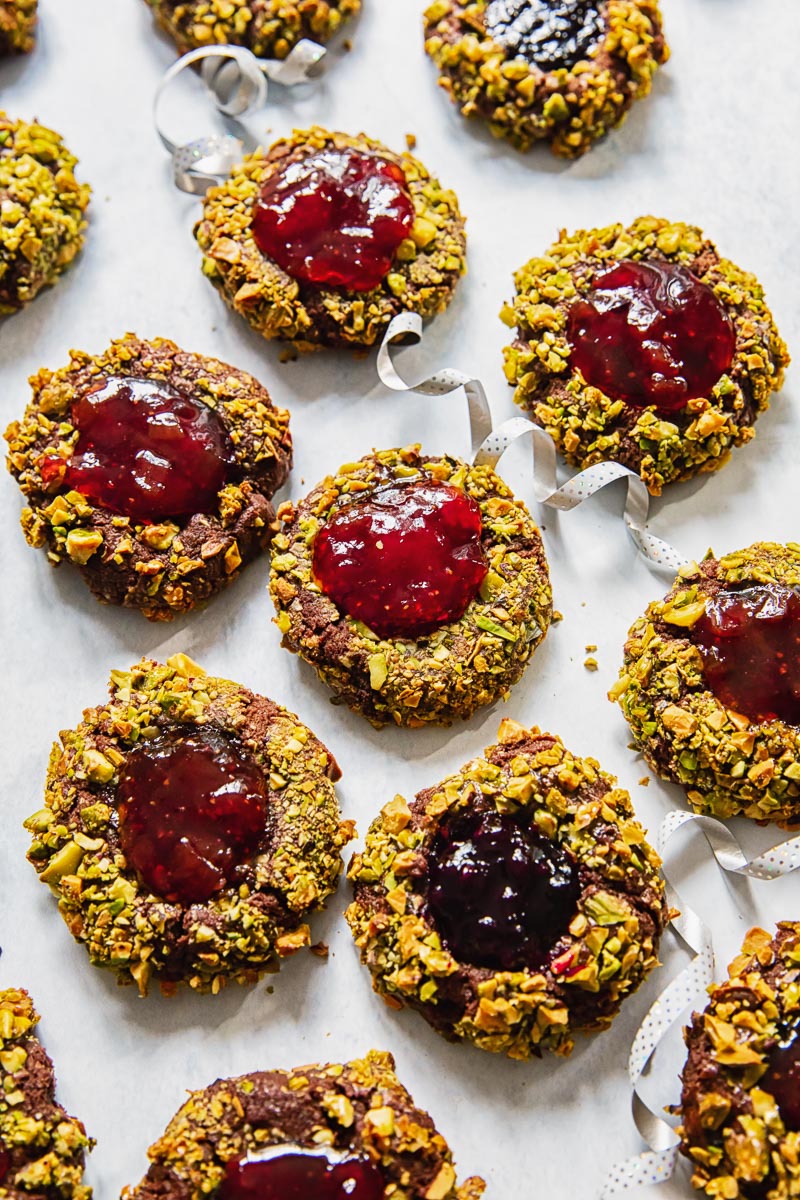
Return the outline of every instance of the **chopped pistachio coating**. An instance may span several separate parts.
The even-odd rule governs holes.
[[[203,254],[202,271],[229,305],[265,337],[289,340],[300,350],[319,346],[372,345],[394,315],[410,310],[427,319],[445,310],[465,266],[466,244],[464,224],[454,192],[444,189],[417,158],[406,152],[398,154],[365,135],[351,136],[314,127],[277,142],[267,151],[259,150],[245,159],[222,185],[209,190],[204,200],[203,215],[193,231]],[[312,285],[292,278],[258,248],[251,230],[254,208],[264,182],[278,169],[328,147],[374,153],[403,169],[416,216],[409,236],[401,242],[390,270],[380,287],[364,292]]]
[[[0,55],[15,53],[28,53],[34,48],[38,0],[0,0]]]
[[[689,1052],[684,1070],[681,1109],[681,1150],[693,1163],[692,1185],[717,1200],[735,1200],[758,1195],[783,1200],[800,1195],[800,1133],[786,1128],[774,1096],[761,1085],[772,1048],[796,1028],[800,1014],[800,922],[780,921],[775,936],[755,927],[746,934],[741,954],[729,967],[729,980],[710,989],[710,1001],[703,1013],[695,1013],[685,1036]]]
[[[0,989],[0,1155],[8,1158],[8,1169],[0,1175],[0,1200],[91,1200],[92,1190],[83,1183],[85,1154],[93,1145],[80,1121],[68,1115],[55,1098],[55,1075],[52,1063],[34,1033],[39,1017],[27,992],[21,989]]]
[[[622,122],[633,102],[649,94],[656,69],[670,56],[661,29],[661,17],[658,0],[608,0],[602,38],[595,49],[569,66],[547,71],[511,51],[487,33],[486,11],[491,0],[434,0],[425,13],[425,49],[440,70],[439,83],[467,117],[478,116],[486,120],[493,135],[505,138],[523,152],[539,141],[548,140],[555,155],[572,158],[583,155],[598,138]]]
[[[364,852],[354,856],[349,871],[355,897],[346,914],[362,959],[373,975],[373,986],[393,1007],[412,1006],[449,1040],[467,1040],[482,1049],[524,1060],[548,1050],[564,1056],[572,1050],[574,1032],[607,1029],[625,996],[634,991],[657,963],[658,943],[668,916],[658,859],[635,816],[629,795],[591,759],[577,758],[555,737],[504,719],[495,745],[434,787],[421,791],[410,804],[400,795],[387,804],[368,831]],[[540,969],[493,970],[458,961],[443,943],[426,902],[431,849],[442,822],[460,812],[524,813],[532,829],[557,843],[577,864],[581,892],[572,921]]]
[[[286,479],[292,461],[288,411],[273,406],[268,392],[254,377],[218,360],[184,351],[165,338],[144,341],[129,333],[96,357],[73,349],[69,365],[54,372],[43,368],[29,380],[34,394],[22,420],[13,422],[4,433],[9,446],[7,464],[28,502],[21,515],[22,530],[30,546],[45,549],[54,567],[67,560],[76,565],[99,601],[140,609],[150,620],[164,620],[190,610],[237,578],[243,568],[267,547],[277,526],[270,498]],[[50,485],[42,479],[42,461],[55,457],[70,459],[80,435],[71,418],[71,403],[108,376],[144,378],[167,383],[217,412],[233,450],[237,469],[218,494],[218,510],[155,523],[140,522],[101,506],[74,490],[65,490],[56,478]]]
[[[533,258],[514,275],[517,295],[499,314],[506,325],[517,328],[517,338],[504,352],[506,378],[515,389],[514,399],[548,432],[569,463],[582,468],[603,461],[617,461],[640,474],[651,493],[658,495],[664,485],[723,467],[733,448],[751,440],[757,415],[768,408],[771,394],[780,388],[789,357],[756,278],[720,256],[698,227],[645,215],[626,228],[620,224],[562,235],[540,258]],[[654,406],[636,407],[614,399],[586,383],[579,371],[571,367],[566,328],[571,304],[590,290],[597,275],[622,259],[679,263],[712,289],[734,324],[737,344],[731,369],[720,377],[708,396],[691,400],[681,412],[661,415]]]
[[[778,719],[758,722],[723,706],[704,681],[702,653],[686,634],[704,613],[707,601],[714,598],[725,585],[781,584],[788,587],[800,587],[800,544],[759,543],[716,560],[711,553],[699,566],[695,562],[682,569],[664,599],[653,602],[629,630],[620,677],[608,696],[620,704],[638,747],[657,775],[684,786],[692,809],[720,818],[742,816],[785,824],[800,822],[800,729]]]
[[[78,182],[73,172],[78,160],[66,147],[58,134],[42,125],[12,119],[0,110],[0,194],[4,198],[0,223],[0,316],[20,310],[44,287],[53,283],[74,258],[83,245],[86,222],[84,216],[90,197],[90,186]],[[0,30],[2,26],[2,11],[0,7]]]
[[[284,59],[302,37],[325,43],[335,35],[345,20],[360,11],[361,0],[146,0],[160,25],[174,40],[181,54],[195,48],[219,44],[246,46],[258,57]]]
[[[377,452],[341,467],[336,475],[326,477],[302,502],[283,504],[277,513],[284,526],[274,541],[270,586],[284,645],[313,665],[324,682],[355,711],[364,715],[376,726],[392,723],[415,727],[427,723],[448,724],[455,718],[469,718],[478,708],[498,700],[520,678],[532,654],[550,626],[552,596],[547,565],[538,528],[528,512],[503,481],[487,466],[470,466],[451,456],[423,456],[419,446]],[[416,639],[380,638],[363,623],[341,611],[322,591],[312,574],[313,540],[326,521],[353,500],[362,500],[391,482],[438,479],[461,489],[480,506],[483,526],[482,547],[489,570],[477,596],[470,602],[462,618]]]
[[[153,974],[168,993],[181,981],[200,992],[218,992],[226,980],[252,984],[267,970],[277,970],[282,958],[311,943],[306,917],[334,891],[342,868],[340,850],[353,836],[352,823],[341,821],[333,784],[341,776],[334,757],[295,715],[238,684],[208,675],[183,655],[175,655],[164,666],[146,658],[128,671],[112,671],[109,702],[86,710],[78,729],[63,731],[50,756],[44,807],[24,823],[34,838],[27,857],[58,898],[61,914],[74,937],[85,945],[93,964],[110,968],[122,983],[135,982],[143,995]],[[237,871],[238,880],[207,901],[186,906],[153,895],[127,865],[120,843],[116,787],[127,754],[143,741],[175,728],[218,730],[237,740],[263,771],[268,784],[268,818],[260,851]]]
[[[225,1177],[225,1165],[276,1146],[331,1150],[367,1159],[384,1174],[386,1196],[394,1200],[479,1200],[485,1185],[477,1176],[458,1186],[450,1149],[428,1114],[418,1108],[395,1074],[392,1055],[372,1050],[364,1058],[343,1064],[311,1065],[288,1071],[264,1071],[217,1081],[202,1091],[193,1092],[148,1153],[152,1166],[138,1186],[124,1189],[122,1200],[200,1200],[213,1193]]]

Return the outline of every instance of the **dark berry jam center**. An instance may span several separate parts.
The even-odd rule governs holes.
[[[268,814],[268,786],[262,770],[241,745],[217,731],[198,727],[191,732],[178,728],[142,744],[129,754],[121,771],[117,790],[121,845],[127,861],[150,891],[170,902],[188,904],[206,901],[237,880],[237,868],[257,852],[265,837]]]
[[[344,506],[318,531],[313,548],[313,573],[325,594],[348,615],[363,622],[381,638],[424,636],[445,624],[460,619],[488,572],[481,545],[482,521],[479,505],[461,490],[442,481],[426,480],[390,485],[369,498]]]
[[[258,1159],[244,1159],[228,1163],[225,1177],[216,1194],[217,1200],[384,1200],[385,1184],[381,1172],[370,1160],[362,1156],[352,1156],[298,1149]]]
[[[512,54],[545,71],[571,67],[591,53],[599,44],[605,33],[605,18],[600,14],[598,0],[492,0],[484,13],[488,35]]]
[[[500,814],[493,810],[456,816],[444,824],[437,835],[430,855],[428,903],[434,923],[448,949],[460,962],[496,970],[539,969],[544,963],[574,916],[581,891],[573,858],[554,842],[529,827],[519,815]]]
[[[708,396],[720,377],[731,368],[737,338],[731,318],[712,290],[681,265],[664,262],[624,260],[594,278],[592,290],[570,307],[567,332],[573,363],[587,382],[612,398],[637,407],[654,406],[663,413],[679,412],[692,399]]]
[[[771,1052],[767,1071],[758,1082],[758,1087],[772,1095],[776,1101],[782,1119],[787,1129],[796,1132],[800,1132],[800,1028],[796,1027],[785,1040],[778,1044]]]
[[[4,1183],[11,1164],[10,1154],[5,1147],[0,1146],[0,1186]]]
[[[700,649],[704,664],[704,677],[711,690],[722,704],[756,721],[781,720],[793,725],[800,725],[800,591],[775,584],[760,584],[740,590],[723,591],[707,602],[705,613],[692,627],[691,638]]]
[[[414,207],[402,167],[379,156],[350,149],[326,149],[280,167],[264,183],[253,215],[252,233],[259,248],[293,278],[314,284],[365,292],[380,286],[388,273],[400,243],[408,236],[415,218]]]
[[[62,487],[77,491],[99,505],[139,521],[152,522],[212,511],[217,507],[217,494],[226,482],[233,465],[233,453],[224,428],[217,414],[202,402],[181,394],[168,383],[135,377],[108,377],[73,402],[70,417],[80,436],[68,462],[56,457],[43,460],[40,471],[45,484],[58,480]]]

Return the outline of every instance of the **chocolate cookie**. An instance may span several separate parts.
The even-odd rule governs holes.
[[[598,138],[621,123],[634,101],[650,93],[654,72],[670,55],[662,33],[659,0],[434,0],[425,13],[425,48],[440,70],[440,84],[460,107],[462,115],[483,117],[494,136],[507,138],[518,150],[528,150],[537,141],[549,141],[554,154],[571,158],[584,154]]]
[[[754,928],[745,937],[741,955],[729,966],[729,980],[712,988],[710,1002],[702,1014],[695,1013],[690,1027],[684,1032],[689,1055],[683,1069],[681,1151],[694,1165],[693,1185],[710,1197],[749,1198],[769,1196],[770,1200],[787,1200],[800,1194],[800,1022],[798,1015],[798,990],[800,986],[800,922],[779,922],[775,936]]]
[[[318,346],[372,345],[395,314],[410,310],[428,319],[446,308],[465,265],[464,223],[455,194],[447,190],[409,153],[397,154],[365,135],[351,136],[314,127],[277,142],[268,150],[249,155],[221,186],[209,190],[194,234],[203,252],[203,271],[228,304],[266,338],[286,339],[302,350]]]
[[[83,1183],[85,1152],[94,1145],[81,1122],[67,1114],[55,1098],[55,1075],[53,1065],[34,1033],[39,1017],[27,992],[20,989],[0,989],[0,1195],[6,1200],[91,1200],[92,1190]]]
[[[741,816],[793,825],[800,821],[800,662],[796,651],[800,637],[800,546],[759,543],[716,560],[712,555],[683,569],[665,598],[652,603],[629,631],[621,674],[608,696],[619,703],[641,751],[657,775],[686,787],[688,802],[694,810],[722,818]]]
[[[38,0],[0,0],[0,56],[16,53],[28,53],[34,48]]]
[[[0,315],[10,314],[24,307],[44,287],[53,283],[74,258],[83,245],[86,222],[84,216],[90,197],[90,188],[76,179],[74,169],[78,160],[66,147],[58,134],[42,125],[13,120],[0,110],[0,193],[3,197],[3,219],[0,225]]]
[[[392,1055],[371,1050],[364,1059],[342,1064],[304,1066],[291,1071],[263,1071],[213,1083],[203,1091],[194,1092],[170,1123],[164,1135],[149,1150],[151,1165],[140,1185],[124,1190],[122,1200],[199,1200],[213,1192],[221,1200],[254,1195],[279,1195],[285,1200],[303,1200],[312,1195],[324,1195],[331,1200],[381,1200],[390,1196],[405,1200],[478,1200],[486,1185],[477,1177],[457,1186],[451,1152],[427,1113],[417,1108],[395,1075]]]
[[[327,477],[303,501],[281,505],[282,532],[275,539],[270,584],[284,645],[310,662],[338,697],[377,726],[391,722],[401,725],[446,724],[502,697],[519,678],[550,623],[552,603],[548,569],[538,528],[525,507],[490,468],[470,466],[450,456],[425,456],[414,446],[373,453]]]
[[[780,388],[789,356],[756,279],[724,258],[697,227],[644,216],[627,228],[621,225],[561,235],[559,241],[515,273],[516,297],[500,314],[505,324],[517,327],[517,338],[505,351],[505,373],[518,403],[548,432],[569,463],[582,468],[609,459],[638,472],[654,495],[666,484],[723,467],[732,448],[752,439],[757,416],[768,408],[770,395]]]
[[[43,369],[30,379],[34,396],[21,422],[12,422],[5,435],[10,447],[8,465],[28,501],[21,518],[24,535],[32,546],[46,548],[52,565],[69,560],[79,568],[94,595],[102,601],[139,609],[151,620],[166,619],[193,608],[233,580],[268,545],[277,526],[270,498],[286,479],[292,461],[288,411],[274,407],[267,391],[255,378],[220,361],[181,350],[166,338],[146,342],[129,333],[98,357],[72,350],[70,365],[55,372]]]
[[[24,823],[34,838],[27,858],[59,898],[59,910],[74,937],[85,945],[94,964],[111,968],[123,984],[135,981],[143,995],[153,974],[167,993],[182,982],[201,992],[217,992],[228,979],[250,984],[310,941],[306,919],[334,890],[342,867],[340,849],[354,835],[351,823],[341,821],[333,784],[341,776],[334,758],[293,713],[229,680],[210,677],[182,654],[161,665],[145,659],[129,671],[112,671],[109,702],[86,710],[77,729],[62,732],[50,756],[44,807]]]
[[[593,760],[574,757],[558,738],[504,719],[496,745],[439,784],[420,792],[410,805],[400,795],[386,805],[368,832],[364,853],[355,855],[348,872],[356,895],[346,915],[375,987],[393,1007],[411,1006],[449,1040],[468,1040],[483,1049],[525,1060],[547,1049],[566,1056],[572,1049],[574,1032],[608,1028],[624,997],[634,991],[657,963],[658,943],[668,917],[658,859],[635,818],[629,795]]]
[[[146,0],[159,24],[174,40],[181,54],[195,48],[218,44],[246,46],[258,57],[283,59],[301,38],[309,38],[318,42],[327,42],[338,30],[344,21],[360,11],[361,0]]]

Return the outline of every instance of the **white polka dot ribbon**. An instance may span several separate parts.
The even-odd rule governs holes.
[[[167,87],[187,68],[201,63],[200,76],[218,111],[225,117],[234,118],[264,106],[268,92],[268,79],[288,87],[306,82],[319,72],[326,50],[310,39],[301,39],[283,61],[259,59],[245,47],[220,45],[196,49],[182,56],[165,73],[156,92],[153,111],[156,130],[162,143],[172,158],[174,182],[180,189],[195,195],[203,195],[212,185],[225,179],[244,154],[244,142],[230,134],[216,134],[196,139],[186,144],[176,144],[163,129],[162,100]]]

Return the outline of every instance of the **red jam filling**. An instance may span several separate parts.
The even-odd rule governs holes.
[[[605,17],[597,0],[491,0],[485,12],[486,30],[490,37],[516,56],[546,72],[562,68],[570,68],[593,51],[602,40],[606,26]]]
[[[217,414],[202,402],[183,395],[167,383],[136,377],[109,377],[73,402],[70,417],[80,436],[68,462],[56,456],[43,460],[40,469],[45,485],[57,480],[63,488],[77,491],[99,505],[138,521],[153,522],[216,510],[218,493],[225,483],[233,465],[233,453],[224,428]]]
[[[795,1029],[787,1040],[775,1047],[771,1053],[767,1071],[758,1082],[758,1087],[773,1096],[777,1104],[781,1117],[787,1129],[796,1132],[800,1132],[800,1030]]]
[[[384,1200],[385,1185],[381,1172],[369,1159],[359,1156],[342,1156],[295,1149],[262,1159],[237,1160],[228,1164],[225,1177],[216,1194],[217,1200]]]
[[[11,1164],[10,1154],[4,1147],[0,1146],[0,1186],[4,1183]]]
[[[441,481],[427,480],[390,485],[367,499],[343,506],[319,531],[313,545],[313,573],[325,594],[343,611],[364,623],[381,638],[425,636],[446,623],[459,620],[479,589],[488,571],[481,545],[482,523],[479,505],[458,488]]]
[[[705,681],[722,704],[756,721],[780,720],[793,725],[800,725],[800,592],[777,584],[761,584],[736,591],[723,591],[707,603],[705,613],[692,627],[691,636],[703,656]]]
[[[129,754],[121,770],[117,792],[121,847],[128,863],[151,892],[173,903],[192,904],[207,900],[236,880],[237,868],[257,852],[265,834],[268,812],[268,785],[261,769],[242,747],[215,730],[198,727],[189,732],[178,728],[144,743]]]
[[[679,412],[692,399],[707,396],[733,362],[736,340],[734,324],[713,291],[682,266],[665,262],[624,260],[595,278],[590,293],[574,302],[569,310],[567,333],[574,364],[588,384],[599,389],[609,397],[637,407],[654,406],[663,413]]]
[[[259,249],[295,279],[314,284],[365,292],[380,286],[389,271],[399,245],[409,234],[416,215],[402,167],[377,155],[348,149],[326,149],[289,163],[275,171],[264,184],[253,215],[252,232]]]
[[[460,962],[502,971],[541,968],[574,916],[581,889],[573,859],[556,843],[524,825],[518,816],[490,811],[456,816],[442,826],[432,846],[429,869],[428,905],[435,924],[449,950]]]

